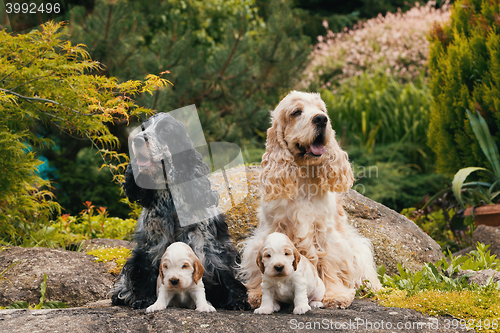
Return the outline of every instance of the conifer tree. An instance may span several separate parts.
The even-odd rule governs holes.
[[[473,112],[478,111],[487,122],[491,133],[494,137],[497,145],[500,144],[500,18],[499,0],[460,0],[453,5],[450,23],[443,26],[435,24],[430,33],[429,39],[431,43],[430,48],[429,66],[431,75],[430,86],[433,98],[428,135],[428,143],[437,155],[437,171],[451,176],[461,168],[471,166],[490,167],[475,137],[466,114],[466,110]]]

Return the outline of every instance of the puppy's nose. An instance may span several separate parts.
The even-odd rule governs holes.
[[[275,265],[274,268],[277,272],[282,272],[284,267],[283,265]]]
[[[173,278],[168,281],[172,284],[170,285],[173,285],[174,286],[178,284],[179,280],[180,279]]]
[[[314,124],[318,127],[325,127],[327,123],[328,119],[326,115],[316,115],[312,120],[313,124]]]
[[[136,136],[133,140],[133,145],[134,143],[135,148],[140,148],[146,144],[146,142],[145,138]]]

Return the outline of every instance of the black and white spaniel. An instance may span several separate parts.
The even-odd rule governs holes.
[[[146,308],[156,301],[156,285],[161,259],[167,247],[174,242],[183,242],[189,245],[200,260],[205,270],[203,278],[208,301],[217,308],[236,309],[249,309],[245,286],[235,278],[237,266],[240,259],[239,254],[231,242],[224,216],[217,207],[219,198],[217,192],[213,191],[207,176],[210,168],[203,162],[201,153],[196,151],[183,125],[168,114],[160,113],[150,118],[142,124],[142,130],[133,138],[132,149],[134,157],[126,168],[124,190],[130,201],[139,203],[144,207],[137,224],[135,238],[137,244],[119,276],[115,285],[111,292],[113,305],[126,305],[136,308]]]

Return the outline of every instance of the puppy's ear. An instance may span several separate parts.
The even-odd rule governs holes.
[[[262,254],[260,250],[256,259],[256,263],[260,270],[263,275],[265,271],[264,263],[263,265],[262,258]]]
[[[201,278],[202,278],[204,273],[204,269],[202,265],[200,260],[194,254],[194,266],[193,277],[193,281],[197,284]]]
[[[277,108],[273,113],[272,127],[268,129],[267,133],[266,152],[263,156],[261,164],[262,168],[262,172],[260,178],[264,201],[269,201],[283,198],[292,199],[296,196],[298,191],[297,182],[297,177],[298,167],[294,160],[294,157],[288,149],[287,145],[283,138],[285,121],[283,116],[284,110]]]
[[[298,250],[294,247],[293,252],[294,256],[294,260],[292,264],[295,272],[296,270],[301,258],[301,256]]]
[[[164,283],[163,267],[163,262],[161,262],[160,265],[159,272],[159,274],[161,281],[162,286]]]

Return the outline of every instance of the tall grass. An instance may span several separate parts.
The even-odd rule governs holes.
[[[431,97],[427,86],[422,75],[413,82],[403,84],[390,76],[381,73],[374,75],[364,74],[347,82],[336,91],[323,90],[321,95],[327,106],[332,123],[337,132],[350,142],[357,141],[362,145],[372,145],[376,142],[381,144],[400,143],[410,143],[419,145],[424,151],[429,120],[429,112]]]

